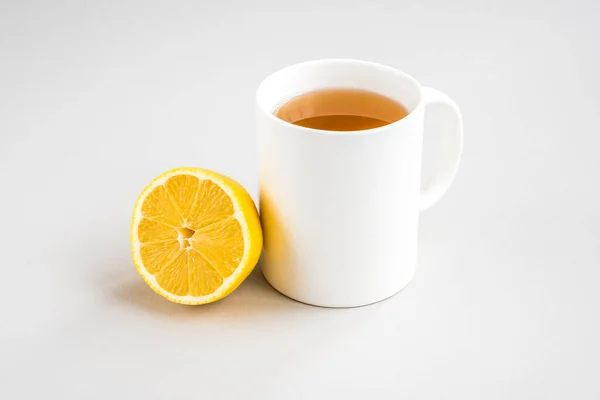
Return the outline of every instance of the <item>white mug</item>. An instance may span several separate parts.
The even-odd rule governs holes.
[[[394,295],[409,283],[416,268],[419,212],[435,203],[449,187],[457,171],[462,151],[462,120],[458,107],[449,97],[434,89],[423,87],[412,77],[395,69],[374,63],[352,60],[331,59],[306,62],[287,67],[272,74],[263,81],[257,90],[257,134],[260,187],[260,211],[264,234],[263,273],[268,282],[284,295],[304,303],[328,307],[351,307],[374,303]],[[276,118],[273,113],[281,104],[300,94],[323,88],[355,88],[375,92],[400,102],[410,112],[405,118],[382,127],[368,130],[347,132],[316,130],[295,125]],[[421,183],[421,168],[424,119],[427,106],[433,103],[443,105],[426,111],[436,111],[436,126],[442,128],[443,153],[431,182]]]

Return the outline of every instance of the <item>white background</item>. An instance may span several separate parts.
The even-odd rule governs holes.
[[[35,3],[3,0],[0,4],[0,393],[2,399],[58,398],[67,399],[207,399],[230,398],[287,399],[363,398],[400,399],[600,399],[600,5],[593,0],[423,1],[164,1],[51,1]],[[168,303],[145,286],[130,260],[128,233],[132,208],[138,192],[155,176],[169,168],[190,165],[212,168],[239,180],[255,197],[257,190],[253,99],[258,82],[276,69],[299,61],[333,57],[359,58],[392,65],[451,95],[463,110],[465,129],[464,157],[457,179],[441,203],[421,216],[418,272],[409,286],[390,300],[363,308],[339,310],[317,308],[297,303],[272,290],[258,270],[230,297],[212,305],[193,308]]]

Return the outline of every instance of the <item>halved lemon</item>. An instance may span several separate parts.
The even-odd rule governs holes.
[[[140,193],[134,208],[130,235],[133,260],[140,275],[155,292],[173,302],[190,305],[198,305],[216,301],[226,296],[236,289],[250,273],[258,261],[262,247],[262,233],[258,214],[254,202],[243,187],[231,179],[212,171],[196,168],[178,168],[166,172],[155,179]]]

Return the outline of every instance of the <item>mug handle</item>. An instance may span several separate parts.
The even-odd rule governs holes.
[[[449,187],[453,180],[457,172],[462,153],[463,141],[463,134],[462,117],[459,109],[455,102],[445,94],[435,89],[427,87],[422,87],[422,93],[426,108],[430,106],[435,105],[436,118],[440,119],[443,125],[441,149],[441,156],[437,161],[437,165],[433,176],[429,182],[425,182],[421,188],[420,210],[424,210],[432,206],[442,197]],[[434,111],[428,110],[427,113]]]

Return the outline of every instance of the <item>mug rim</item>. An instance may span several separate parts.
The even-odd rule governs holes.
[[[413,119],[410,117],[423,107],[424,101],[422,87],[418,81],[410,75],[393,67],[387,65],[374,62],[355,59],[337,58],[328,58],[324,59],[318,59],[300,62],[283,67],[273,72],[264,78],[259,85],[256,91],[255,98],[256,105],[259,110],[269,118],[286,126],[297,130],[328,135],[342,136],[353,135],[360,135],[377,133],[389,130],[401,125],[404,121]],[[317,129],[299,126],[279,118],[273,114],[273,112],[265,109],[259,100],[259,96],[270,79],[278,74],[283,73],[293,68],[305,67],[316,64],[325,64],[327,63],[344,63],[359,64],[384,70],[395,75],[411,81],[417,89],[417,94],[418,98],[416,106],[405,117],[381,127],[361,130],[349,131],[337,131]]]

